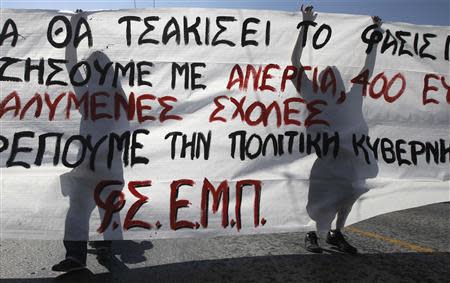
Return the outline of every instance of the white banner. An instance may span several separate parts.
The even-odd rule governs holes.
[[[230,235],[308,230],[329,228],[338,214],[337,226],[350,224],[382,213],[449,200],[450,150],[449,128],[450,80],[449,57],[450,27],[420,26],[398,23],[385,23],[378,28],[369,16],[320,13],[313,22],[296,13],[242,10],[194,9],[153,9],[88,12],[77,14],[32,10],[2,10],[1,19],[0,103],[1,237],[45,239],[143,239],[153,237],[197,237],[203,235]]]

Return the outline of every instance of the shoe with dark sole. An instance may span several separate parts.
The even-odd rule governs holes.
[[[318,238],[315,232],[308,232],[305,237],[305,249],[310,252],[315,253],[322,253],[323,251],[321,247],[319,246],[318,242]]]
[[[350,254],[357,254],[358,252],[357,248],[348,243],[344,236],[341,232],[340,230],[330,230],[327,235],[326,242],[327,243],[331,245],[336,247],[339,251]]]
[[[68,258],[65,259],[52,267],[52,271],[63,272],[68,272],[85,269],[87,267],[86,266],[72,259]]]

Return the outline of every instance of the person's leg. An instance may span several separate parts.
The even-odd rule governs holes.
[[[339,208],[337,216],[336,225],[336,230],[330,230],[327,235],[326,242],[337,247],[341,251],[346,253],[355,254],[357,253],[357,248],[351,245],[346,239],[340,230],[345,227],[345,223],[349,214],[351,211],[354,202],[355,202],[356,198],[349,198],[348,201],[344,202],[342,206]]]
[[[87,241],[72,241],[64,240],[63,243],[66,250],[66,258],[74,260],[83,265],[86,265],[87,251]]]
[[[86,264],[87,250],[87,242],[89,235],[89,221],[91,213],[95,205],[88,191],[92,190],[84,190],[80,189],[73,192],[70,196],[70,205],[66,217],[65,225],[64,246],[66,249],[66,258],[72,258],[84,265]]]
[[[316,223],[316,227],[319,238],[320,238],[324,239],[329,231],[330,231],[333,219],[334,219],[334,215],[332,215],[331,213],[327,215],[323,215],[323,217],[319,219],[317,219]]]
[[[113,213],[109,224],[105,231],[103,232],[103,236],[105,240],[101,241],[93,241],[88,244],[93,248],[96,249],[97,255],[102,256],[109,256],[111,252],[112,240],[123,240],[123,235],[121,225],[120,213]],[[99,212],[100,219],[104,219],[105,215],[105,211],[102,207],[97,207]],[[102,199],[107,199],[111,191],[107,190],[104,190],[101,196]],[[115,185],[113,189],[118,191],[123,189],[123,185]]]
[[[349,214],[350,214],[353,204],[354,203],[348,203],[344,205],[338,210],[336,224],[336,229],[340,230],[341,229],[345,227],[345,224]]]
[[[322,253],[322,249],[319,244],[319,239],[325,239],[328,231],[331,229],[331,225],[334,217],[333,211],[325,208],[319,209],[313,209],[312,206],[307,206],[308,213],[315,222],[316,220],[316,231],[311,231],[306,234],[305,239],[305,248],[309,251],[315,253]]]
[[[80,269],[85,268],[87,255],[87,242],[89,235],[89,220],[91,213],[95,206],[95,204],[92,198],[92,190],[88,189],[90,185],[88,180],[73,176],[76,174],[68,174],[61,176],[61,185],[65,192],[69,197],[69,207],[65,221],[65,231],[63,243],[66,250],[66,255],[64,260],[52,267],[52,270],[56,271],[67,272]]]
[[[335,218],[336,212],[335,206],[332,199],[328,198],[329,194],[328,190],[323,183],[319,182],[311,181],[310,186],[310,190],[308,196],[308,202],[306,208],[307,212],[311,219],[316,222],[316,231],[311,231],[306,234],[305,239],[305,246],[306,250],[316,253],[321,253],[322,249],[319,244],[319,239],[325,239],[328,231],[331,229],[331,225],[334,218]]]
[[[78,241],[64,240],[63,243],[66,250],[66,254],[65,259],[58,263],[52,266],[52,271],[63,272],[68,272],[77,270],[84,269],[86,265],[87,249],[87,241]]]

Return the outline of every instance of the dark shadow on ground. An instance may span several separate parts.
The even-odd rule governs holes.
[[[120,241],[113,241],[112,248],[112,254],[119,256],[121,261],[124,263],[132,263],[132,264],[136,263],[145,262],[146,258],[144,255],[146,250],[153,248],[153,244],[149,241],[145,241],[137,242],[129,240],[124,240]],[[88,253],[93,254],[97,254],[96,249],[91,247],[88,251]]]
[[[113,269],[111,273],[94,274],[87,269],[62,275],[55,278],[25,279],[1,279],[5,283],[28,282],[38,283],[57,282],[193,282],[356,282],[446,282],[450,276],[448,266],[450,266],[450,252],[421,254],[417,253],[364,254],[354,256],[336,253],[317,255],[292,255],[249,257],[229,259],[186,262],[125,270]]]
[[[136,242],[129,240],[125,240],[121,241],[114,241],[112,245],[112,249],[110,254],[105,255],[99,254],[95,248],[88,249],[88,253],[92,254],[97,255],[97,259],[100,264],[105,267],[108,271],[117,273],[118,272],[123,272],[131,270],[126,266],[126,263],[133,264],[144,262],[148,259],[145,256],[145,251],[153,248],[153,244],[149,241]],[[86,270],[79,272],[84,276],[92,276],[92,273]]]

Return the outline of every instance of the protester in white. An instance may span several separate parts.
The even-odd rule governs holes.
[[[328,155],[318,156],[311,170],[307,209],[308,214],[316,223],[316,228],[320,238],[326,238],[326,242],[343,252],[354,254],[358,250],[347,242],[341,231],[352,208],[357,199],[368,190],[365,184],[365,179],[375,177],[378,172],[377,162],[373,156],[368,157],[373,161],[368,164],[361,158],[355,156],[352,151],[351,138],[353,133],[368,135],[368,126],[364,119],[362,111],[363,98],[359,89],[363,86],[355,84],[352,88],[337,95],[332,94],[330,90],[322,94],[320,98],[327,102],[328,107],[322,114],[326,121],[331,121],[331,125],[315,125],[306,129],[309,134],[328,133],[331,137],[336,131],[340,136],[340,148],[337,156]],[[300,61],[303,42],[306,30],[304,24],[300,29],[292,56],[292,64],[301,70],[303,66]],[[303,71],[302,76],[302,87],[293,82],[300,96],[307,101],[314,100],[312,84]],[[315,231],[309,231],[305,238],[305,247],[309,252],[321,253],[322,249],[318,241],[319,237]],[[366,57],[365,64],[360,73],[367,70],[370,78],[374,68],[376,55],[376,47]],[[301,8],[304,21],[313,23],[318,15],[314,14],[312,5],[303,9],[303,4]],[[345,89],[341,74],[335,66],[329,66],[335,75],[337,83],[337,89]],[[372,17],[374,24],[381,26],[381,19],[377,17]],[[335,229],[331,229],[332,223],[336,219]],[[318,76],[323,77],[325,71]],[[336,98],[341,100],[336,104]]]

